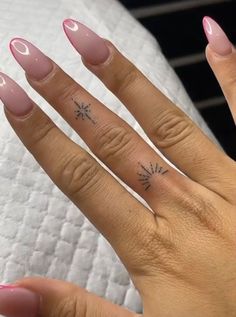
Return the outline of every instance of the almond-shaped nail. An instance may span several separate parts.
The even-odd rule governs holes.
[[[203,26],[206,36],[213,51],[222,56],[226,56],[232,53],[232,44],[229,40],[227,36],[218,23],[211,18],[207,16],[203,18]]]
[[[40,306],[40,296],[27,289],[15,286],[6,285],[0,285],[0,314],[9,317],[36,317],[38,314]]]
[[[13,38],[10,43],[10,49],[13,55],[17,61],[22,67],[29,76],[37,80],[41,80],[45,78],[51,71],[53,67],[51,60],[40,51],[39,49],[29,42],[23,39],[19,38]]]
[[[84,25],[74,20],[70,19],[66,19],[63,23],[64,30],[67,36],[71,43],[74,47],[85,60],[89,63],[93,65],[97,65],[103,63],[108,59],[110,52],[104,40],[95,33],[90,29]]]
[[[25,91],[14,81],[9,77],[7,75],[0,72],[0,98],[6,108],[12,113],[17,116],[23,116],[27,114],[32,110],[34,105],[33,101],[29,98]]]

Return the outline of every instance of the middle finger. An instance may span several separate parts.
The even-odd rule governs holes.
[[[22,39],[14,39],[11,43],[11,49],[14,56],[26,72],[28,81],[33,88],[38,92],[50,103],[85,141],[97,157],[103,161],[114,173],[139,194],[153,207],[160,206],[162,200],[166,201],[166,193],[172,193],[168,199],[169,203],[173,203],[170,198],[173,197],[173,188],[180,188],[181,184],[185,183],[189,180],[167,164],[127,123],[116,115],[90,94],[40,51],[30,43]],[[174,182],[177,186],[172,186]]]

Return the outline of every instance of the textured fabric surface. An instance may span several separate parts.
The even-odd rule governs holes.
[[[131,282],[125,269],[111,247],[75,206],[60,192],[17,138],[5,118],[1,106],[0,153],[0,269],[1,282],[10,282],[23,276],[34,275],[47,276],[71,281],[112,301],[140,312],[141,306],[139,297]],[[77,53],[73,50],[62,31],[61,22],[68,17],[78,19],[88,25],[102,36],[109,39],[147,75],[152,81],[159,88],[195,120],[204,131],[213,138],[210,132],[193,106],[180,82],[162,54],[155,40],[118,2],[111,0],[52,0],[48,1],[36,0],[0,0],[0,35],[1,53],[0,64],[1,70],[14,78],[32,97],[68,136],[83,146],[82,141],[53,109],[31,89],[25,79],[22,69],[18,66],[9,52],[8,43],[12,37],[19,36],[31,41],[58,63],[71,75],[99,99],[133,126],[145,138],[143,132],[122,104],[83,66]]]

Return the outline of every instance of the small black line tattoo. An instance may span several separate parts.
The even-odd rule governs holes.
[[[92,119],[90,115],[91,111],[90,107],[91,105],[92,104],[85,105],[83,102],[79,103],[75,100],[72,97],[72,99],[74,103],[77,107],[78,109],[74,111],[76,116],[76,120],[81,117],[84,122],[85,118],[87,118],[89,120],[94,124],[96,124],[96,122]]]
[[[149,166],[147,167],[139,162],[138,163],[141,169],[141,171],[138,171],[137,174],[139,176],[138,180],[144,188],[146,192],[151,186],[151,178],[152,178],[154,174],[159,174],[163,175],[167,173],[168,171],[169,170],[164,170],[164,168],[157,163],[155,163],[149,162]]]
[[[83,114],[80,113],[76,116],[79,117]],[[75,110],[75,112],[76,112],[76,111]],[[77,119],[77,118],[76,117],[76,119]]]
[[[142,164],[140,164],[143,170],[150,175],[152,175],[149,170],[145,168]]]
[[[169,170],[164,170],[166,171],[162,172],[162,175],[166,174],[168,171]]]
[[[156,162],[155,173],[157,173],[158,169],[158,164]]]
[[[155,173],[153,167],[152,163],[150,161],[150,165],[152,174],[154,174]]]
[[[93,124],[96,124],[94,120],[86,113],[85,116],[90,120],[91,120]]]
[[[149,178],[151,176],[149,174],[147,175],[139,173],[137,174],[141,177]]]

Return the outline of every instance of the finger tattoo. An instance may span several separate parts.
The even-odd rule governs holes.
[[[87,106],[85,103],[81,102],[80,103],[75,100],[72,98],[73,101],[77,108],[78,109],[74,111],[76,116],[76,121],[79,118],[81,118],[83,121],[87,119],[91,121],[94,125],[95,124],[97,123],[92,119],[91,114],[91,104],[87,104]]]
[[[139,162],[138,161],[139,167],[139,172],[137,173],[139,177],[138,179],[140,183],[144,186],[146,192],[151,186],[151,180],[154,175],[157,174],[163,175],[167,173],[169,171],[167,170],[166,170],[161,166],[157,163],[155,163],[149,162],[149,166],[145,166],[145,165]]]

